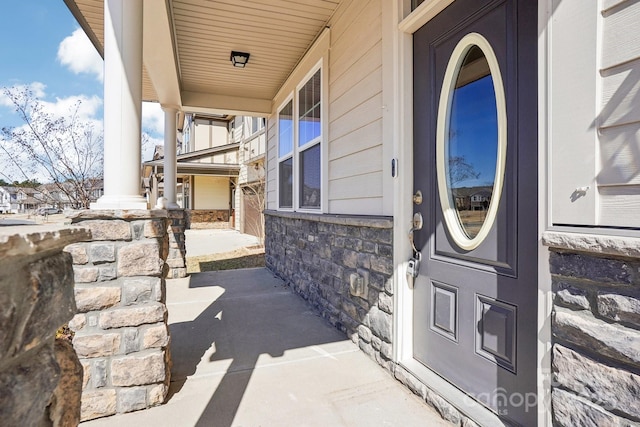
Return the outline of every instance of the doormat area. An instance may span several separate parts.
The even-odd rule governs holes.
[[[209,271],[227,270],[247,268],[264,267],[265,261],[264,246],[252,246],[242,248],[227,252],[191,257],[186,257],[187,269],[187,273],[193,273]]]

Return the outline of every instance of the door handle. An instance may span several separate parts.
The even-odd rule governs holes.
[[[409,240],[413,250],[415,254],[421,252],[416,248],[414,240],[414,231],[422,230],[424,222],[422,215],[419,211],[413,214],[412,226],[409,232]]]

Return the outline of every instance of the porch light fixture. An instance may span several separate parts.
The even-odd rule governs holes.
[[[230,57],[230,59],[234,67],[243,68],[244,68],[247,63],[249,59],[250,54],[244,52],[232,51]]]

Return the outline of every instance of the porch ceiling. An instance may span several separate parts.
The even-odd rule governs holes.
[[[144,0],[144,46],[143,99],[182,107],[183,111],[193,112],[267,115],[271,110],[271,103],[278,90],[328,22],[341,0]],[[103,51],[104,0],[64,0],[101,55]],[[232,50],[247,52],[251,55],[246,68],[234,68],[229,59]]]

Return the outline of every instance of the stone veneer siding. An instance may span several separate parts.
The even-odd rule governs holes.
[[[550,247],[550,267],[553,297],[552,332],[552,396],[553,422],[555,426],[640,426],[640,239],[553,232],[544,234],[544,244]]]
[[[73,345],[82,363],[84,371],[81,418],[85,420],[142,409],[164,403],[167,394],[170,377],[170,365],[169,338],[165,300],[165,277],[168,267],[165,263],[170,246],[167,231],[171,221],[166,210],[145,211],[141,210],[89,210],[72,215],[72,224],[91,230],[93,241],[69,245],[66,250],[73,256],[75,279],[75,297],[78,313],[68,325],[75,333]]]
[[[8,426],[25,426],[72,425],[77,424],[80,414],[80,387],[82,371],[77,358],[69,346],[65,367],[58,354],[58,345],[54,345],[56,330],[70,320],[76,312],[73,290],[73,272],[71,255],[61,252],[66,245],[89,239],[90,235],[85,229],[54,229],[50,227],[27,226],[23,227],[0,227],[0,424]]]
[[[334,326],[343,332],[366,354],[375,361],[427,404],[432,407],[446,420],[457,426],[474,427],[478,425],[445,399],[402,366],[392,360],[394,292],[393,283],[393,219],[386,217],[351,216],[343,215],[323,215],[272,211],[266,210],[265,215],[265,250],[266,266],[313,306]]]
[[[393,222],[391,218],[321,215],[265,211],[265,250],[266,266],[311,304],[331,324],[344,333],[364,351],[381,365],[392,371],[393,265]]]
[[[186,220],[186,229],[223,229],[230,228],[230,218],[228,209],[220,210],[203,210],[185,210]]]
[[[168,268],[165,277],[171,279],[187,277],[186,258],[186,249],[185,232],[187,220],[185,210],[181,209],[168,210],[168,218],[169,218],[167,231],[169,246],[166,262]]]

